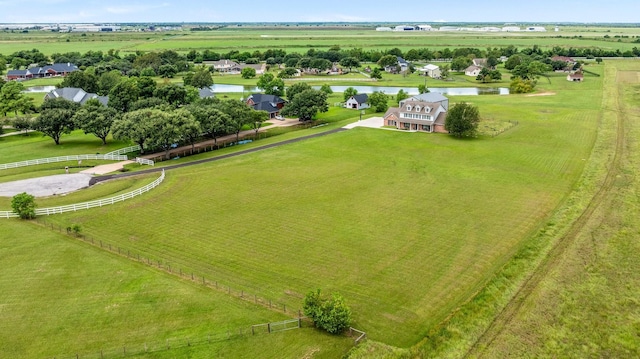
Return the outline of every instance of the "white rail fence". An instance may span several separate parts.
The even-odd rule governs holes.
[[[141,149],[142,148],[138,145],[134,145],[136,146],[132,146],[120,149],[110,152],[104,155],[110,156],[121,155],[133,152],[140,151]]]
[[[98,207],[109,205],[129,199],[133,198],[147,192],[156,187],[161,183],[162,183],[165,177],[165,173],[163,169],[161,176],[151,183],[143,187],[130,192],[109,198],[100,200],[69,205],[56,207],[37,209],[35,211],[36,215],[49,215],[88,209]],[[14,218],[19,216],[15,213],[10,211],[0,211],[0,218]]]
[[[142,165],[147,165],[154,166],[154,161],[148,159],[137,157],[136,156],[135,162]]]
[[[2,164],[0,164],[0,170],[30,166],[34,165],[38,165],[51,163],[71,161],[88,160],[101,160],[124,161],[128,160],[128,157],[125,155],[96,155],[88,154],[86,155],[79,155],[63,156],[40,159],[30,160],[25,161]]]

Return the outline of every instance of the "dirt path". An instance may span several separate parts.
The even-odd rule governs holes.
[[[601,186],[585,209],[563,237],[559,239],[530,277],[526,279],[524,283],[519,289],[511,300],[467,352],[464,357],[483,357],[483,349],[491,345],[504,329],[508,327],[530,296],[548,274],[561,262],[566,251],[576,240],[580,232],[592,218],[596,209],[605,202],[607,197],[613,195],[612,191],[614,182],[620,171],[622,158],[626,141],[625,136],[625,124],[626,114],[620,100],[621,94],[616,94],[616,109],[608,109],[618,113],[617,120],[616,140],[614,156],[609,165],[605,179]]]

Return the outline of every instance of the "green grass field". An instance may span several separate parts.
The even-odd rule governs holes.
[[[611,162],[611,182],[604,184],[605,192],[594,203],[592,215],[585,220],[570,237],[564,238],[566,251],[551,257],[550,264],[544,268],[547,274],[541,277],[518,309],[511,311],[512,315],[498,318],[485,338],[471,352],[471,357],[597,357],[624,358],[640,356],[640,340],[637,298],[639,297],[640,279],[637,273],[638,259],[637,231],[640,226],[638,222],[637,190],[639,185],[637,177],[639,162],[637,137],[640,130],[637,120],[640,116],[640,81],[638,75],[640,68],[634,61],[612,63],[607,66],[606,91],[603,100],[605,123],[621,124],[623,131],[615,135],[615,128],[608,134],[604,130],[604,147],[600,148],[602,161]],[[616,140],[620,141],[618,159],[611,157]]]
[[[501,46],[531,47],[537,45],[545,49],[555,47],[595,47],[625,51],[633,48],[632,38],[640,34],[637,28],[624,28],[584,27],[563,27],[561,32],[531,33],[421,32],[377,32],[373,29],[311,29],[307,28],[291,29],[259,28],[231,29],[203,32],[137,33],[83,34],[64,34],[40,32],[31,32],[27,34],[0,32],[0,53],[7,54],[22,50],[29,50],[36,48],[46,54],[76,51],[83,53],[90,50],[97,51],[120,50],[121,54],[138,51],[172,50],[187,52],[193,49],[200,51],[210,49],[220,52],[227,52],[231,50],[248,51],[274,49],[285,49],[289,52],[306,52],[309,48],[326,49],[336,45],[342,48],[356,48],[385,50],[397,47],[404,51],[414,48],[426,47],[436,50],[447,48],[470,47],[483,48]],[[632,37],[618,40],[615,35]],[[612,38],[603,38],[607,34]]]
[[[174,277],[118,256],[106,254],[99,249],[33,224],[7,219],[2,226],[3,239],[0,243],[0,257],[6,267],[0,283],[0,300],[3,316],[0,326],[0,351],[3,357],[20,358],[49,357],[74,357],[77,352],[83,357],[100,357],[100,349],[111,358],[128,346],[130,354],[142,351],[146,342],[150,349],[159,350],[168,342],[177,349],[172,352],[160,351],[156,357],[174,357],[180,353],[188,353],[194,357],[257,355],[278,358],[280,352],[292,357],[299,357],[312,350],[327,358],[335,358],[351,346],[350,339],[339,340],[315,334],[312,329],[301,329],[299,333],[288,332],[269,335],[251,336],[248,328],[253,324],[282,320],[288,317],[202,286],[178,280]],[[217,341],[188,348],[185,340],[204,340],[209,334]],[[226,340],[227,332],[238,333],[242,327],[245,336],[233,335],[231,340]],[[47,339],[33,341],[37,337]]]
[[[635,62],[605,60],[605,65],[589,65],[588,69],[604,77],[586,76],[585,83],[570,83],[560,74],[539,81],[537,96],[525,95],[452,97],[451,102],[467,101],[479,106],[487,127],[519,122],[498,136],[459,140],[443,135],[355,129],[234,158],[167,172],[167,180],[153,191],[129,201],[104,208],[48,217],[47,222],[63,228],[78,223],[87,236],[273,301],[296,311],[308,289],[342,292],[354,312],[354,326],[367,332],[371,342],[352,354],[352,358],[412,356],[479,357],[629,357],[638,355],[637,284],[634,234],[638,230],[636,201],[637,136],[638,68]],[[125,345],[134,357],[224,357],[341,357],[352,345],[351,339],[326,336],[308,328],[269,336],[243,336],[210,344],[177,347],[148,354],[141,353],[146,342],[159,348],[167,338],[178,341],[287,317],[112,253],[30,223],[10,219],[1,227],[0,255],[7,270],[0,283],[0,311],[7,314],[0,328],[0,357],[73,357],[76,352],[97,355],[100,349],[119,357]],[[587,205],[611,154],[607,139],[615,129],[604,127],[618,116],[625,118],[625,151],[610,191],[585,227],[544,273],[540,283],[506,321],[501,317],[500,308],[509,304],[523,277],[533,271],[553,242]],[[125,51],[149,48],[197,49],[216,35],[214,48],[224,50],[233,39],[241,47],[263,34],[255,48],[285,46],[283,30],[252,29],[228,35],[224,31],[165,38],[158,34],[137,35],[125,44],[118,35],[92,38],[97,43],[117,43]],[[0,162],[67,154],[106,152],[127,145],[113,141],[102,147],[98,139],[75,132],[62,138],[62,146],[36,135],[0,138]],[[585,39],[555,38],[549,35],[503,38],[465,34],[421,38],[420,47],[469,46],[530,43],[545,46],[617,46],[629,50],[633,44],[599,39],[611,29],[571,29]],[[37,200],[42,207],[102,198],[142,186],[156,178],[151,175],[112,182],[62,197]],[[289,38],[291,51],[306,49],[305,40],[320,48],[330,45],[328,38],[347,48],[353,40],[329,30],[307,31]],[[334,107],[320,118],[332,123],[327,128],[300,130],[248,144],[246,148],[339,126],[355,119],[353,113]],[[356,38],[367,48],[415,46],[415,35],[367,34]],[[67,43],[86,47],[91,41],[64,34],[71,39],[33,35],[32,41],[63,50]],[[6,172],[0,181],[50,172],[57,168],[31,168],[22,173]],[[0,53],[19,45],[14,35],[1,34]],[[388,86],[421,83],[412,78],[388,77]],[[635,29],[613,29],[613,33],[635,34]],[[52,338],[33,346],[33,336]],[[0,210],[8,207],[11,199],[0,199]],[[339,102],[341,94],[334,94],[329,101]]]
[[[318,287],[342,292],[354,311],[356,327],[366,330],[370,338],[403,347],[414,344],[475,292],[501,267],[570,191],[581,172],[593,144],[598,119],[601,78],[594,77],[577,86],[558,77],[541,90],[556,90],[556,96],[456,97],[455,101],[468,100],[481,107],[482,115],[500,120],[518,120],[520,124],[495,138],[457,140],[444,135],[427,135],[358,129],[223,161],[169,172],[166,182],[147,196],[108,208],[52,217],[47,219],[64,227],[77,222],[87,234],[146,255],[167,260],[181,267],[298,308],[305,291]]]

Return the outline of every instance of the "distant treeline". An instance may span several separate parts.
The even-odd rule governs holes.
[[[98,73],[113,70],[119,70],[124,74],[131,75],[150,67],[156,72],[164,65],[175,66],[179,72],[188,68],[189,63],[200,63],[204,61],[217,61],[223,59],[228,59],[246,63],[254,63],[265,62],[269,65],[285,64],[294,68],[301,58],[324,59],[336,64],[345,58],[354,58],[361,62],[378,62],[383,56],[390,55],[400,56],[409,61],[449,60],[459,57],[475,56],[479,58],[509,56],[514,54],[535,55],[542,57],[561,56],[595,58],[640,56],[640,49],[636,47],[626,51],[596,48],[556,47],[543,49],[536,45],[529,48],[518,48],[511,45],[506,47],[480,48],[448,48],[436,50],[427,48],[417,48],[404,51],[398,48],[383,50],[365,50],[361,48],[341,49],[338,45],[325,50],[310,48],[305,53],[291,52],[281,49],[271,49],[264,51],[244,51],[234,50],[227,52],[217,52],[207,49],[203,51],[192,50],[185,54],[170,50],[155,52],[143,52],[139,51],[121,56],[119,50],[99,51],[57,53],[47,56],[36,49],[19,51],[6,56],[0,55],[0,63],[8,64],[12,69],[23,69],[33,64],[44,65],[51,63],[73,63],[82,68],[91,66],[96,67]]]

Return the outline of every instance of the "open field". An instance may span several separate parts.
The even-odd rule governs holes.
[[[563,240],[562,251],[553,251],[539,272],[541,276],[533,277],[533,284],[527,286],[496,320],[470,353],[472,357],[492,358],[509,356],[560,357],[637,357],[640,353],[640,338],[637,299],[640,295],[640,278],[637,273],[638,261],[638,248],[637,233],[639,228],[637,199],[638,179],[638,144],[640,109],[638,105],[640,97],[640,66],[633,62],[617,62],[607,67],[606,90],[603,102],[605,116],[612,125],[619,124],[617,132],[609,135],[617,144],[618,150],[611,162],[610,173],[599,194],[590,205],[588,215]]]
[[[128,346],[129,352],[140,351],[147,342],[152,350],[158,350],[169,341],[174,346],[186,347],[184,341],[188,338],[204,338],[208,335],[223,339],[213,343],[157,353],[157,357],[174,357],[180,353],[190,353],[191,357],[229,356],[237,357],[250,353],[254,356],[278,358],[283,353],[290,357],[300,357],[311,350],[318,351],[317,355],[335,359],[352,345],[349,339],[340,340],[315,334],[313,330],[303,329],[299,331],[257,336],[246,335],[225,340],[227,331],[237,332],[242,327],[246,331],[249,325],[288,318],[282,315],[192,283],[180,281],[171,276],[117,256],[106,254],[98,249],[33,224],[7,219],[2,226],[3,239],[0,243],[0,257],[5,267],[0,284],[0,307],[4,316],[0,326],[0,353],[7,358],[32,358],[43,357],[72,358],[77,352],[83,357],[100,357],[100,349],[110,358],[122,354],[122,348]],[[34,337],[47,339],[34,341]]]
[[[107,208],[48,218],[63,227],[79,222],[87,234],[152,257],[165,259],[179,266],[296,307],[306,291],[318,287],[342,292],[354,310],[356,327],[366,330],[371,338],[404,347],[414,344],[475,292],[503,265],[570,191],[580,175],[595,139],[602,79],[593,77],[583,84],[573,84],[556,77],[542,90],[557,89],[557,96],[529,97],[523,95],[504,97],[481,96],[462,98],[480,106],[483,115],[501,120],[518,120],[521,124],[497,137],[462,141],[443,136],[357,129],[223,161],[169,172],[166,182],[147,196]],[[122,212],[136,215],[121,217]]]
[[[436,50],[447,48],[470,47],[482,48],[512,45],[521,48],[537,45],[544,49],[555,47],[595,47],[625,51],[637,45],[631,42],[640,32],[637,28],[571,27],[557,33],[550,31],[543,33],[511,33],[429,32],[378,32],[374,30],[354,29],[329,30],[325,29],[263,29],[259,28],[247,29],[228,29],[204,32],[136,33],[87,34],[65,33],[67,34],[31,32],[27,34],[9,33],[0,33],[0,53],[7,54],[21,50],[29,50],[35,48],[46,54],[78,51],[83,53],[90,50],[107,52],[109,49],[120,50],[121,54],[138,51],[171,50],[182,52],[209,49],[220,52],[227,52],[231,50],[263,51],[269,49],[284,49],[289,52],[306,52],[309,48],[326,49],[335,45],[345,48],[355,48],[383,50],[397,47],[404,51],[413,48],[430,48]],[[613,36],[626,36],[629,38],[620,38],[620,42]]]
[[[368,332],[373,353],[395,355],[469,357],[630,357],[638,355],[638,280],[635,235],[637,231],[637,146],[640,91],[637,61],[605,61],[605,65],[589,65],[588,69],[604,77],[587,76],[585,83],[569,83],[562,74],[539,80],[538,91],[550,96],[452,96],[451,102],[468,101],[478,106],[490,127],[517,120],[519,124],[496,137],[460,141],[447,136],[357,129],[239,157],[167,172],[167,181],[153,191],[131,201],[104,208],[50,217],[45,220],[62,227],[80,223],[83,234],[283,303],[299,309],[305,291],[316,288],[343,293],[354,313],[356,327]],[[198,336],[225,325],[242,326],[284,317],[116,256],[28,223],[10,221],[0,231],[11,240],[0,242],[0,256],[11,268],[0,284],[0,312],[9,307],[12,315],[0,330],[0,354],[8,350],[12,358],[89,352],[168,338]],[[339,357],[351,347],[349,339],[328,337],[311,330],[290,331],[277,339],[259,337],[153,353],[153,357],[209,357],[213,351],[220,356]],[[103,147],[98,139],[75,132],[56,147],[50,138],[14,136],[0,139],[1,162],[63,154],[106,152],[126,145],[113,142]],[[212,49],[226,49],[225,31],[162,37],[156,33],[122,46],[125,52],[137,47],[200,46],[218,33]],[[136,188],[153,179],[154,175],[111,182],[66,196],[38,201],[41,207],[95,199]],[[509,45],[531,40],[542,46],[578,46],[592,42],[629,49],[637,44],[600,39],[606,30],[572,29],[586,39],[554,38],[551,33],[513,37]],[[503,39],[473,34],[456,34],[446,38],[422,38],[419,47],[434,47],[452,40],[457,46],[494,47]],[[350,47],[347,37],[324,29],[293,36],[287,49],[305,51],[304,35],[322,49],[329,37]],[[332,123],[320,132],[353,119],[353,114],[334,107],[322,117]],[[251,30],[234,33],[241,46],[259,33],[280,37],[280,30]],[[617,120],[627,132],[619,160],[613,156]],[[588,204],[609,162],[613,170],[591,210]],[[385,48],[386,37],[366,34],[360,47]],[[310,129],[251,143],[248,147],[310,133]],[[51,343],[36,347],[26,347],[31,336],[52,337]],[[385,84],[404,86],[419,79],[388,76]],[[567,229],[584,208],[588,215],[575,231]],[[402,47],[414,39],[413,34],[396,38],[393,47]],[[65,308],[65,315],[50,319],[50,308]],[[557,250],[549,249],[564,231],[569,233]],[[534,272],[534,279],[519,287],[523,276]],[[120,312],[113,316],[106,308],[115,303]],[[264,37],[276,48],[282,39]],[[226,316],[206,317],[222,309]],[[1,211],[11,199],[0,199]],[[51,322],[37,328],[43,316]],[[621,29],[636,37],[637,29]],[[329,102],[341,99],[335,93]]]

